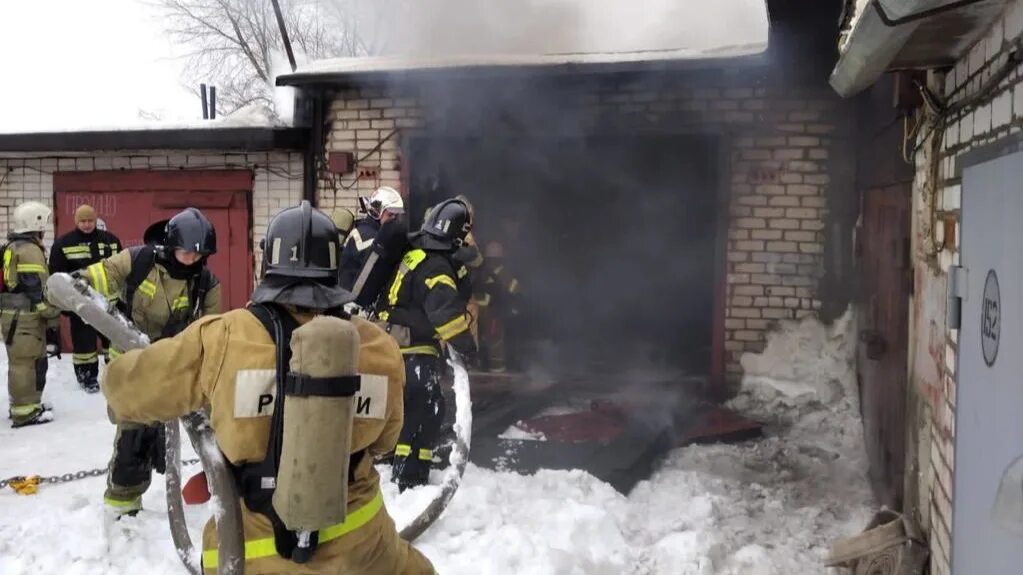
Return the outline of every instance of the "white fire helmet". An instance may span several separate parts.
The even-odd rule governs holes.
[[[384,186],[377,189],[375,193],[368,199],[361,199],[363,205],[363,209],[374,219],[379,219],[384,211],[388,211],[398,214],[404,213],[404,202],[399,192],[393,188],[388,186]]]
[[[28,201],[16,206],[13,212],[13,233],[47,232],[51,227],[49,221],[52,211],[49,207],[39,202],[33,201]]]

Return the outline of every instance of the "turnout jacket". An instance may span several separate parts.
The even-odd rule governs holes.
[[[265,326],[246,308],[201,318],[175,337],[161,340],[144,349],[125,353],[108,366],[101,387],[115,416],[122,421],[147,423],[169,421],[208,405],[218,447],[233,465],[259,461],[265,457],[274,405],[266,395],[275,393],[276,347]],[[374,458],[395,448],[403,418],[405,371],[397,343],[375,324],[355,316],[351,320],[360,336],[358,371],[362,376],[351,442],[351,454],[365,450],[367,455],[360,458],[349,484],[347,535],[321,542],[311,562],[301,572],[364,572],[353,567],[370,563],[374,554],[385,553],[385,547],[400,545],[392,524],[389,531],[379,487],[380,479],[373,465]],[[269,519],[249,510],[241,503],[246,544],[246,572],[269,573],[299,572],[300,567],[278,557],[273,549],[273,531]],[[212,574],[217,564],[215,529],[211,518],[204,532],[203,566]],[[400,573],[405,551],[387,547],[395,556],[394,568],[386,572]],[[352,566],[347,569],[328,569],[323,564],[336,562]],[[301,325],[315,316],[292,313]]]
[[[158,259],[136,290],[131,305],[131,321],[153,341],[176,334],[194,319],[192,311],[195,303],[191,299],[198,276],[190,279],[174,279]],[[133,268],[132,250],[123,250],[115,255],[90,266],[82,274],[96,291],[111,300],[120,299],[124,304],[126,282]],[[205,295],[200,315],[219,314],[221,306],[221,286],[214,276],[209,289]]]
[[[381,226],[380,221],[367,217],[358,220],[346,239],[341,254],[339,276],[340,284],[344,289],[351,290],[358,276],[370,253],[370,249],[373,245]]]
[[[49,276],[44,249],[39,239],[31,234],[12,234],[8,235],[8,243],[3,251],[3,275],[4,291],[13,294],[22,294],[27,298],[29,309],[22,311],[30,313],[35,312],[45,319],[52,320],[59,316],[59,310],[49,305],[46,298],[46,282]]]
[[[404,354],[421,353],[439,355],[441,341],[449,344],[462,354],[476,352],[476,345],[469,328],[470,321],[466,308],[472,293],[468,269],[446,253],[415,248],[405,254],[387,292],[381,296],[388,298],[379,317],[391,324],[408,327],[409,331],[409,343],[401,348]]]
[[[121,241],[113,234],[104,230],[95,229],[92,233],[87,234],[77,229],[63,235],[56,239],[52,247],[49,265],[50,273],[70,273],[87,267],[121,251]]]

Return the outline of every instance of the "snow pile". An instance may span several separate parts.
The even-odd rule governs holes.
[[[755,575],[818,575],[828,571],[821,565],[833,540],[863,531],[873,512],[857,407],[852,359],[854,326],[847,315],[829,328],[810,320],[785,324],[769,338],[765,353],[742,358],[749,375],[733,406],[770,421],[766,438],[737,445],[692,446],[671,451],[657,472],[626,496],[585,472],[545,470],[528,476],[467,466],[461,485],[441,518],[415,543],[444,575],[510,574]],[[168,575],[187,573],[174,552],[167,524],[162,477],[157,475],[143,499],[145,509],[139,516],[114,523],[104,519],[102,496],[105,478],[96,477],[59,485],[41,485],[37,496],[20,497],[8,489],[0,492],[0,574],[89,573]],[[0,421],[0,477],[33,473],[50,475],[104,466],[110,456],[114,428],[107,420],[102,397],[82,394],[74,380],[70,358],[52,361],[46,400],[55,404],[56,422],[15,431]],[[398,526],[407,525],[438,493],[447,469],[433,472],[433,485],[398,493],[387,466],[380,466],[385,503]],[[192,538],[198,545],[201,527],[211,511],[208,505],[185,508]],[[186,442],[181,457],[195,457]],[[197,468],[191,465],[182,476],[186,481]]]
[[[531,430],[518,426],[523,422],[519,421],[517,425],[510,426],[503,432],[499,436],[500,439],[527,441],[548,441],[543,432]]]

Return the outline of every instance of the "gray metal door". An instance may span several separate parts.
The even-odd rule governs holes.
[[[961,321],[955,427],[952,564],[954,575],[1001,575],[1023,572],[1023,538],[1017,528],[1023,524],[1023,515],[1017,516],[1012,506],[1023,503],[1023,484],[1005,485],[1008,470],[1023,452],[1023,308],[1020,302],[1023,290],[1023,154],[1017,153],[966,168],[963,173],[962,196],[962,265],[966,273],[966,292],[961,302]]]

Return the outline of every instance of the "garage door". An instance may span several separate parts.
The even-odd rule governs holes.
[[[962,265],[966,272],[966,289],[962,300],[956,406],[953,509],[952,571],[957,575],[997,575],[1020,572],[1023,556],[1023,480],[1012,471],[1023,451],[1023,355],[1023,308],[1019,296],[1023,280],[1023,256],[1020,251],[1019,223],[1023,216],[1023,197],[1020,193],[1020,183],[1023,179],[1023,154],[1015,154],[964,169],[962,189]]]
[[[55,221],[58,235],[74,229],[73,213],[77,206],[87,203],[95,207],[108,230],[119,236],[126,246],[141,245],[144,231],[151,223],[171,217],[185,207],[195,207],[203,211],[215,226],[218,238],[218,252],[210,259],[210,267],[223,284],[224,310],[245,306],[253,286],[253,266],[250,229],[250,198],[253,176],[250,170],[198,170],[186,172],[136,170],[128,171],[67,172],[54,174],[54,186],[56,197]]]
[[[552,369],[590,372],[656,366],[680,368],[693,373],[720,373],[722,335],[718,330],[722,319],[722,232],[717,139],[704,135],[634,135],[609,137],[565,138],[528,137],[478,140],[424,139],[411,142],[409,182],[412,223],[417,226],[427,205],[463,192],[476,206],[474,233],[481,243],[498,239],[504,246],[507,265],[520,281],[520,323],[517,333],[522,339],[524,361],[552,363]]]

